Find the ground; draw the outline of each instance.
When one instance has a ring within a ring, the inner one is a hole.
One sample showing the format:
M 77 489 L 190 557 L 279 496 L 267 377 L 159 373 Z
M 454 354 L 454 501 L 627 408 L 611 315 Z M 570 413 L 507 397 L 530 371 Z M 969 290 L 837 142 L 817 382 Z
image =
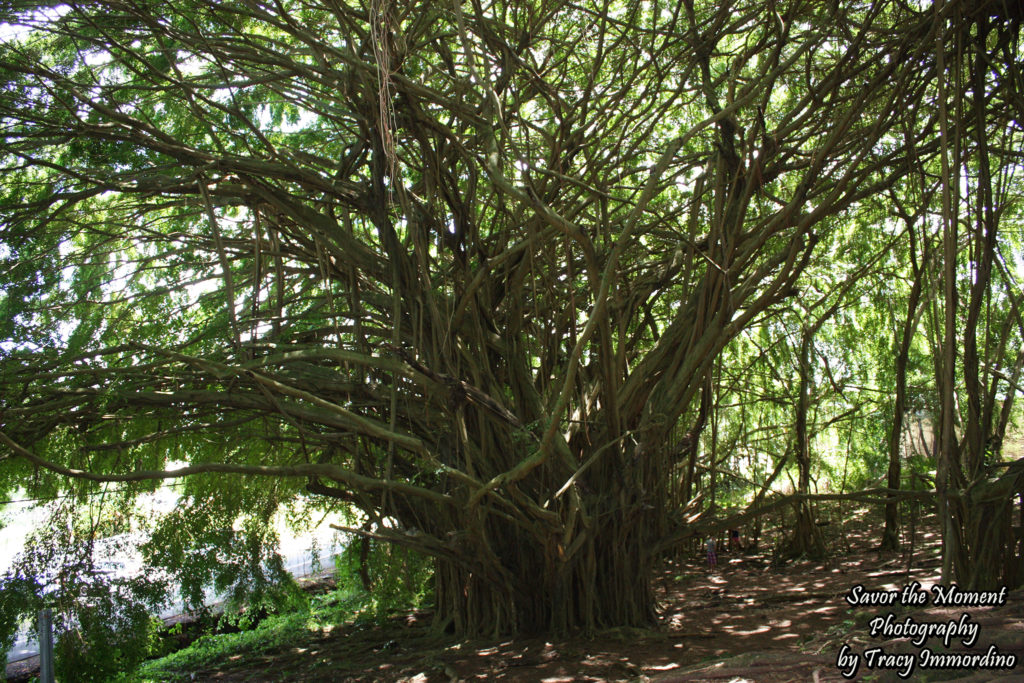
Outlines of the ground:
M 616 630 L 593 637 L 549 641 L 523 638 L 494 641 L 453 642 L 431 632 L 429 613 L 406 614 L 381 627 L 337 626 L 275 650 L 237 655 L 213 668 L 185 673 L 186 680 L 229 682 L 256 681 L 651 681 L 660 683 L 702 681 L 775 683 L 785 681 L 843 681 L 836 658 L 845 643 L 856 653 L 880 646 L 888 653 L 920 651 L 906 639 L 885 639 L 869 635 L 869 620 L 890 611 L 890 607 L 851 607 L 844 599 L 857 583 L 869 590 L 899 590 L 915 580 L 927 588 L 939 580 L 935 533 L 917 533 L 915 554 L 876 552 L 878 526 L 861 518 L 832 524 L 832 548 L 840 553 L 826 563 L 800 562 L 772 563 L 770 553 L 719 552 L 719 567 L 710 572 L 699 548 L 688 549 L 681 561 L 671 564 L 657 582 L 663 624 L 655 630 Z M 915 671 L 913 680 L 960 679 L 986 681 L 1002 676 L 1019 680 L 1024 673 L 1024 590 L 1009 592 L 1006 604 L 995 608 L 894 608 L 901 623 L 909 616 L 917 623 L 957 621 L 965 611 L 981 631 L 972 651 L 984 653 L 992 643 L 1023 662 L 1010 671 Z M 897 681 L 897 672 L 861 665 L 856 680 Z M 941 638 L 926 643 L 931 649 L 942 649 Z

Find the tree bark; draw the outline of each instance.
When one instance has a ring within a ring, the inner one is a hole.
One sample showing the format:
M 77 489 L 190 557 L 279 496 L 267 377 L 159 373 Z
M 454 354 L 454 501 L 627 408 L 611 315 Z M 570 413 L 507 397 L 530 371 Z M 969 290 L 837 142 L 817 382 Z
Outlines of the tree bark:
M 893 417 L 888 439 L 888 450 L 889 462 L 887 472 L 887 488 L 895 490 L 901 487 L 901 448 L 906 408 L 906 373 L 911 343 L 918 321 L 918 306 L 923 286 L 925 270 L 924 264 L 928 262 L 928 249 L 926 240 L 920 264 L 916 255 L 915 227 L 909 223 L 908 228 L 911 256 L 914 278 L 908 298 L 907 309 L 901 332 L 897 338 L 898 347 L 894 363 L 895 391 L 893 410 Z M 896 550 L 899 546 L 899 506 L 896 499 L 886 503 L 884 514 L 884 526 L 880 547 L 884 550 Z
M 794 452 L 798 468 L 798 495 L 806 495 L 810 493 L 811 454 L 808 426 L 808 415 L 810 403 L 811 379 L 811 351 L 814 335 L 820 325 L 820 321 L 814 325 L 805 328 L 801 335 L 798 357 L 798 393 L 795 414 L 794 439 L 795 443 Z M 815 520 L 812 506 L 809 501 L 804 500 L 795 506 L 796 518 L 786 553 L 793 557 L 806 556 L 812 559 L 823 559 L 826 553 L 824 540 Z

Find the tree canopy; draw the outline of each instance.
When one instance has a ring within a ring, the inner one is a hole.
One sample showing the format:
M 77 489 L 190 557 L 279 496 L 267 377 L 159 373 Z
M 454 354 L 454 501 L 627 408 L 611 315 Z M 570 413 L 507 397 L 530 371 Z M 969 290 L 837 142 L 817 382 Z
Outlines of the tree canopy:
M 129 499 L 167 479 L 187 478 L 183 509 L 158 524 L 148 560 L 184 572 L 189 539 L 211 542 L 240 515 L 259 525 L 299 496 L 356 512 L 354 531 L 436 557 L 434 598 L 439 623 L 462 633 L 559 630 L 649 623 L 654 614 L 651 573 L 670 543 L 688 533 L 687 514 L 708 507 L 695 484 L 743 456 L 758 461 L 747 473 L 760 498 L 785 466 L 798 466 L 798 493 L 810 494 L 814 433 L 839 426 L 867 468 L 884 468 L 888 425 L 915 400 L 960 411 L 940 386 L 963 397 L 962 439 L 943 461 L 961 490 L 999 456 L 991 437 L 1005 433 L 1021 367 L 1018 272 L 1021 82 L 1018 15 L 1000 0 L 920 6 L 900 0 L 736 2 L 283 0 L 149 2 L 118 0 L 80 4 L 2 3 L 18 29 L 0 47 L 0 311 L 0 491 L 88 492 L 115 482 Z M 892 407 L 893 376 L 909 372 L 915 383 Z

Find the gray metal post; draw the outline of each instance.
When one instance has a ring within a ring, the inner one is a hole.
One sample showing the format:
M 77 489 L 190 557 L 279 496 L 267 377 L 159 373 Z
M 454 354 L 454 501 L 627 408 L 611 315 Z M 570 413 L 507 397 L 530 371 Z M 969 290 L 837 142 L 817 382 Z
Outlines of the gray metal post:
M 38 630 L 39 635 L 38 639 L 40 656 L 40 683 L 55 683 L 54 664 L 54 651 L 52 625 L 52 612 L 49 608 L 39 611 Z

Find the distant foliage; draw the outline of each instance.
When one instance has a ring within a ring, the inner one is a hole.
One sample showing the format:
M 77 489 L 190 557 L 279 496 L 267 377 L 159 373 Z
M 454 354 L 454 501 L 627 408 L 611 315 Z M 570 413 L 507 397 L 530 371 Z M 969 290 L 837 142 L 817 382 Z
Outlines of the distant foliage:
M 117 576 L 113 558 L 121 549 L 115 537 L 104 543 L 88 535 L 82 517 L 74 518 L 68 506 L 54 507 L 50 523 L 35 532 L 6 575 L 0 578 L 0 645 L 5 653 L 13 643 L 20 625 L 27 622 L 35 625 L 39 610 L 45 607 L 52 608 L 55 645 L 55 672 L 61 681 L 104 681 L 121 672 L 133 669 L 142 661 L 155 653 L 160 622 L 151 615 L 166 599 L 167 585 L 158 575 L 150 574 L 127 578 Z
M 15 642 L 19 627 L 23 620 L 35 614 L 38 610 L 40 603 L 38 595 L 40 586 L 31 578 L 20 572 L 10 572 L 0 579 L 0 663 L 6 667 L 7 659 L 7 654 Z
M 90 594 L 76 604 L 74 613 L 62 615 L 59 632 L 55 642 L 55 673 L 61 681 L 105 681 L 122 672 L 132 670 L 145 659 L 159 651 L 158 635 L 162 622 L 151 615 L 150 610 L 132 594 L 126 595 L 116 586 L 93 584 Z

